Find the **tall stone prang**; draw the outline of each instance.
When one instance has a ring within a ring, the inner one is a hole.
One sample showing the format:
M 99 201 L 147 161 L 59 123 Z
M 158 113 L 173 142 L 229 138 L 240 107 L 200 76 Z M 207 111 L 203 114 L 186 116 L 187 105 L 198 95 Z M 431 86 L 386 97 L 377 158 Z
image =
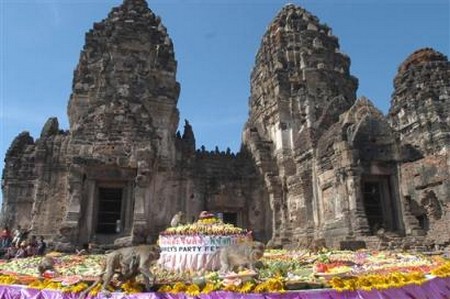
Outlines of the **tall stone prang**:
M 73 90 L 68 107 L 70 126 L 74 144 L 97 142 L 114 142 L 119 135 L 120 142 L 124 144 L 139 141 L 147 141 L 149 136 L 158 141 L 161 147 L 160 154 L 171 160 L 174 149 L 169 147 L 178 126 L 179 114 L 176 106 L 180 89 L 175 77 L 177 64 L 174 55 L 172 42 L 160 20 L 147 6 L 144 0 L 127 0 L 119 7 L 112 10 L 107 19 L 94 24 L 94 28 L 86 34 L 86 43 L 81 54 L 80 60 L 74 74 Z
M 431 48 L 424 48 L 414 52 L 401 64 L 394 80 L 394 88 L 388 117 L 393 129 L 398 133 L 401 150 L 401 154 L 399 166 L 401 177 L 400 191 L 405 207 L 405 223 L 408 234 L 426 235 L 428 243 L 441 244 L 448 242 L 448 233 L 450 229 L 450 197 L 449 193 L 450 187 L 450 63 L 445 55 Z
M 291 4 L 283 8 L 268 27 L 256 57 L 255 66 L 251 75 L 250 115 L 244 130 L 244 143 L 253 155 L 260 170 L 265 178 L 265 182 L 270 194 L 270 200 L 275 219 L 273 229 L 276 238 L 283 238 L 280 234 L 284 232 L 284 238 L 290 238 L 289 230 L 293 227 L 302 227 L 302 234 L 306 234 L 305 226 L 313 226 L 313 185 L 312 160 L 318 138 L 329 126 L 338 120 L 339 115 L 351 107 L 356 98 L 357 79 L 349 74 L 350 59 L 340 51 L 338 40 L 327 25 L 321 24 L 317 18 L 301 8 Z
M 76 226 L 90 236 L 94 226 L 103 226 L 105 230 L 115 230 L 132 232 L 133 236 L 137 238 L 144 233 L 147 224 L 145 218 L 146 209 L 145 202 L 149 183 L 161 167 L 169 168 L 175 166 L 175 134 L 178 126 L 179 114 L 176 106 L 179 94 L 179 84 L 176 80 L 176 65 L 172 42 L 160 20 L 148 7 L 145 0 L 126 0 L 120 7 L 113 9 L 105 20 L 94 24 L 94 28 L 86 34 L 86 43 L 81 54 L 80 60 L 74 74 L 73 89 L 68 108 L 71 136 L 71 145 L 69 153 L 69 183 L 70 197 L 69 209 L 64 226 L 69 232 Z M 106 204 L 126 205 L 110 213 L 135 214 L 128 221 L 115 224 L 116 218 L 105 213 L 98 215 L 100 224 L 89 223 L 85 226 L 78 227 L 78 219 L 85 217 L 91 220 L 91 212 Z M 82 192 L 86 189 L 92 191 L 84 191 L 90 193 L 86 196 L 89 203 L 82 204 L 83 197 Z M 128 199 L 119 203 L 107 198 L 123 198 Z M 96 193 L 100 193 L 100 202 L 96 204 Z
M 389 118 L 393 127 L 400 135 L 402 145 L 413 151 L 421 152 L 425 154 L 438 152 L 443 149 L 449 147 L 450 139 L 450 63 L 445 55 L 430 48 L 425 48 L 412 53 L 400 66 L 397 74 L 394 80 L 394 92 L 392 96 L 391 107 L 389 111 Z
M 327 129 L 333 122 L 337 121 L 339 114 L 348 109 L 354 102 L 356 98 L 357 79 L 349 74 L 350 59 L 340 51 L 338 39 L 332 35 L 331 30 L 328 26 L 320 24 L 318 19 L 303 9 L 292 4 L 284 7 L 278 14 L 269 26 L 263 37 L 261 45 L 256 57 L 255 66 L 251 75 L 250 117 L 248 123 L 248 127 L 254 126 L 261 136 L 274 142 L 275 152 L 280 153 L 292 151 L 300 145 L 306 151 L 313 146 L 316 139 L 313 132 Z M 299 143 L 298 136 L 299 132 L 306 138 Z M 332 119 L 323 120 L 325 115 Z

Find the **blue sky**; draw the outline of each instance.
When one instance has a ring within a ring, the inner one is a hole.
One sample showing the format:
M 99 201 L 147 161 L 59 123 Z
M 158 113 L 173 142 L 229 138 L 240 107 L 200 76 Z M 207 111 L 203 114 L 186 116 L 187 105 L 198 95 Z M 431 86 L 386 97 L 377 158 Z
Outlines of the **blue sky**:
M 393 86 L 392 82 L 400 63 L 415 50 L 424 47 L 432 47 L 448 56 L 450 51 L 450 5 L 448 0 L 306 0 L 299 1 L 252 0 L 149 0 L 149 7 L 161 17 L 173 41 L 178 67 L 177 78 L 181 85 L 179 104 L 181 127 L 187 118 L 193 126 L 198 148 L 203 145 L 212 150 L 217 145 L 222 151 L 229 147 L 234 151 L 239 150 L 242 128 L 248 115 L 249 77 L 260 42 L 267 26 L 284 4 L 293 3 L 302 6 L 332 28 L 334 35 L 339 38 L 341 50 L 351 57 L 351 73 L 359 79 L 358 96 L 365 95 L 385 114 L 388 110 Z M 72 76 L 84 43 L 84 34 L 91 28 L 94 22 L 102 20 L 114 6 L 118 6 L 122 0 L 0 0 L 1 43 L 0 56 L 0 153 L 2 170 L 5 153 L 15 136 L 26 129 L 36 139 L 48 117 L 57 116 L 62 129 L 68 129 L 67 105 L 71 91 Z

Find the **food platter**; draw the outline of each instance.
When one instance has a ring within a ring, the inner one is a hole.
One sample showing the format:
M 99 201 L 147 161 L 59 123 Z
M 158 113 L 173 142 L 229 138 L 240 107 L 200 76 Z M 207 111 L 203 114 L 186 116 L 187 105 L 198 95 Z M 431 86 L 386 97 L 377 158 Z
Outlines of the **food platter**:
M 325 273 L 323 273 L 318 272 L 314 273 L 315 276 L 324 278 L 324 279 L 328 280 L 333 278 L 334 277 L 342 277 L 340 278 L 347 277 L 351 277 L 351 271 L 345 271 L 341 272 Z
M 254 278 L 258 275 L 258 273 L 250 270 L 245 270 L 247 271 L 242 271 L 237 273 L 233 272 L 231 272 L 221 275 L 219 275 L 219 278 L 225 281 L 225 284 L 230 283 L 245 282 L 250 280 Z

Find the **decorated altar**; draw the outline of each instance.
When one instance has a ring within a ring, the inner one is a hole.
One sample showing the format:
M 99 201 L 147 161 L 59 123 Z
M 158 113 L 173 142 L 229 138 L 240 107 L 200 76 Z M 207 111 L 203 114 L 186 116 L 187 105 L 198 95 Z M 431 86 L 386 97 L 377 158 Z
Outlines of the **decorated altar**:
M 199 220 L 191 224 L 186 224 L 168 228 L 160 234 L 158 242 L 161 249 L 161 256 L 159 263 L 163 268 L 174 271 L 184 271 L 188 270 L 193 271 L 218 269 L 220 265 L 218 255 L 214 253 L 222 247 L 252 240 L 251 232 L 231 224 L 225 223 L 214 215 L 204 211 L 199 216 Z

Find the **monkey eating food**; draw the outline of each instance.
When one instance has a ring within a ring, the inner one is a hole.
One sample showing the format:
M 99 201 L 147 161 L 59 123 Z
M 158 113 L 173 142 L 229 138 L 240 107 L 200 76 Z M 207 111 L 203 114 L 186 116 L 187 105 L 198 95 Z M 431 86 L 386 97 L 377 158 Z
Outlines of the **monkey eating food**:
M 38 266 L 38 270 L 40 277 L 43 277 L 45 272 L 48 271 L 52 271 L 56 274 L 58 273 L 55 269 L 55 262 L 53 258 L 49 256 L 46 256 L 42 258 Z
M 234 244 L 224 247 L 219 250 L 220 262 L 220 272 L 225 273 L 229 271 L 233 271 L 237 267 L 246 267 L 254 271 L 255 271 L 255 263 L 264 255 L 265 246 L 263 243 L 255 241 L 243 243 Z
M 134 279 L 137 275 L 142 274 L 147 292 L 153 286 L 153 276 L 150 270 L 151 263 L 159 259 L 160 255 L 160 249 L 158 245 L 137 245 L 139 246 L 127 247 L 115 250 L 106 255 L 106 261 L 98 280 L 95 282 L 88 288 L 82 292 L 79 298 L 81 299 L 85 297 L 97 284 L 102 283 L 101 293 L 107 293 L 107 287 L 115 274 L 119 274 L 117 278 L 120 282 L 124 282 L 130 279 Z

